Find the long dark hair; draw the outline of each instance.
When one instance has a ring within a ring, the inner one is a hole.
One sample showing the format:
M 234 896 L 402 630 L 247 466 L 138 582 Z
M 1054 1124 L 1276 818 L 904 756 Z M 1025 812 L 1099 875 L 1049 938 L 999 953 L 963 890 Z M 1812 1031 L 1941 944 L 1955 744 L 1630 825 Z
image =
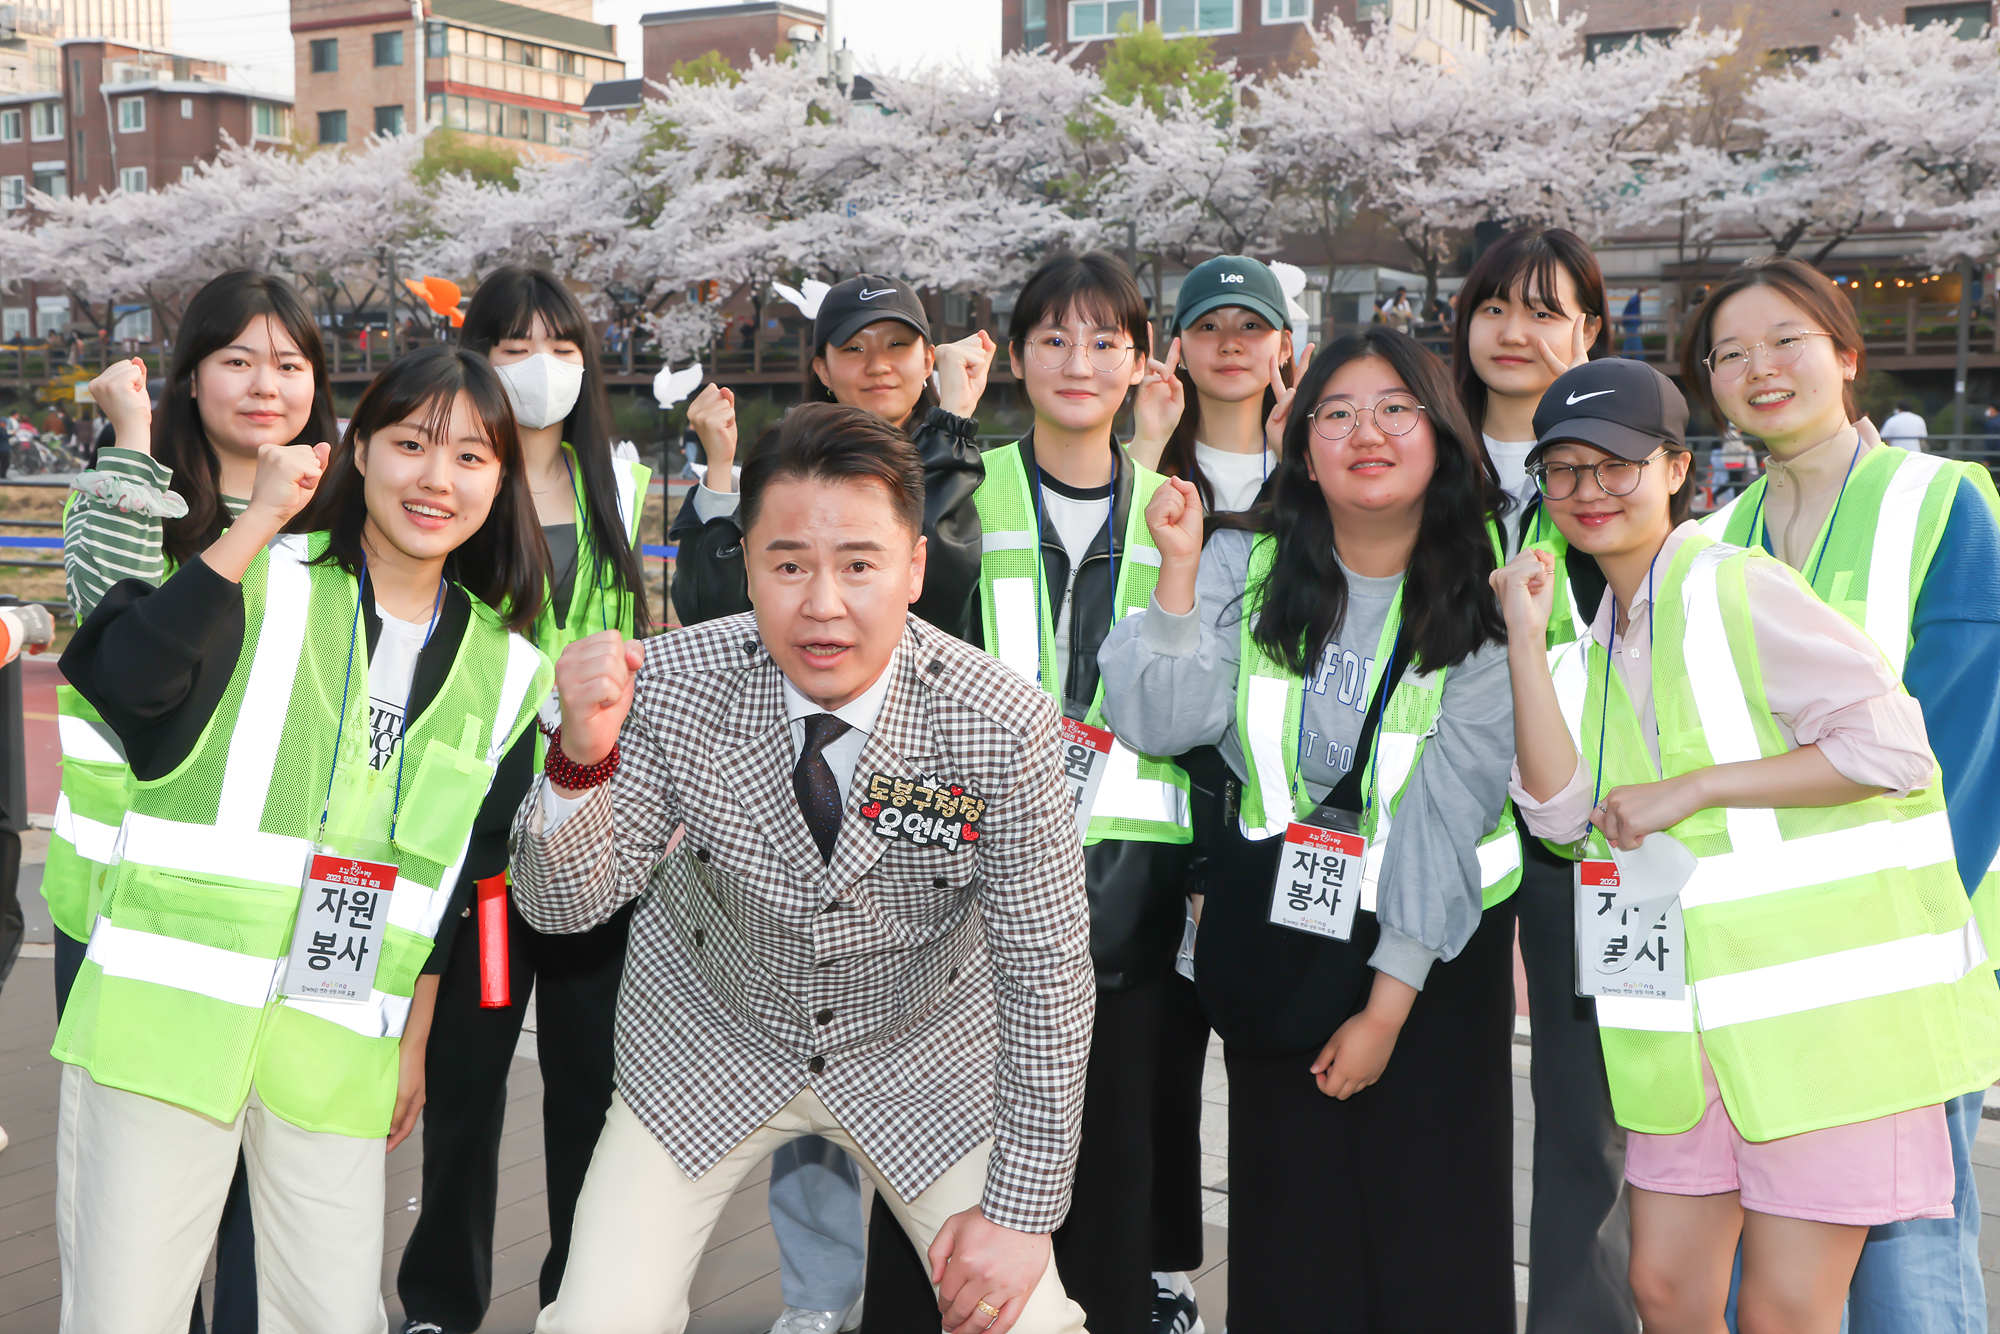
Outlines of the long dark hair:
M 1276 537 L 1275 560 L 1261 589 L 1251 591 L 1252 605 L 1262 602 L 1253 637 L 1266 654 L 1301 675 L 1308 673 L 1346 617 L 1349 589 L 1335 553 L 1335 525 L 1320 484 L 1307 472 L 1313 425 L 1306 417 L 1336 371 L 1349 362 L 1368 356 L 1382 358 L 1423 405 L 1435 438 L 1436 467 L 1425 494 L 1420 525 L 1403 586 L 1402 623 L 1411 662 L 1427 672 L 1452 666 L 1486 643 L 1505 641 L 1504 622 L 1487 580 L 1495 561 L 1487 524 L 1502 514 L 1505 496 L 1455 395 L 1444 363 L 1410 337 L 1384 324 L 1336 340 L 1315 356 L 1302 377 L 1287 425 L 1271 506 L 1253 521 Z
M 1481 256 L 1466 277 L 1457 298 L 1457 312 L 1452 329 L 1452 362 L 1458 397 L 1475 428 L 1483 427 L 1489 390 L 1471 362 L 1469 331 L 1475 307 L 1497 294 L 1523 298 L 1531 291 L 1556 315 L 1568 316 L 1559 299 L 1558 269 L 1566 270 L 1573 281 L 1580 309 L 1578 318 L 1597 317 L 1601 328 L 1588 354 L 1593 360 L 1603 355 L 1608 345 L 1607 300 L 1602 272 L 1595 254 L 1581 238 L 1562 228 L 1530 226 L 1507 233 Z M 1474 440 L 1483 451 L 1483 442 L 1476 433 Z
M 404 421 L 424 421 L 433 440 L 447 439 L 450 417 L 461 394 L 466 395 L 502 469 L 501 483 L 481 528 L 447 556 L 443 573 L 499 613 L 512 630 L 528 631 L 541 610 L 549 578 L 550 557 L 534 505 L 512 408 L 498 375 L 484 357 L 460 348 L 432 345 L 398 356 L 363 392 L 347 430 L 332 455 L 312 505 L 288 526 L 295 532 L 328 531 L 331 545 L 319 559 L 358 575 L 365 557 L 362 535 L 367 516 L 364 477 L 354 458 L 375 433 Z
M 190 301 L 180 325 L 161 400 L 152 420 L 152 456 L 172 472 L 171 489 L 188 503 L 186 516 L 163 521 L 163 554 L 177 566 L 185 563 L 218 539 L 231 520 L 220 498 L 218 462 L 204 430 L 194 392 L 195 373 L 204 358 L 233 343 L 253 319 L 273 318 L 295 342 L 311 368 L 314 380 L 314 400 L 304 429 L 290 444 L 309 445 L 337 440 L 337 421 L 328 390 L 328 378 L 320 332 L 292 286 L 280 277 L 240 268 L 220 275 L 201 288 Z
M 583 355 L 584 376 L 576 404 L 563 424 L 563 439 L 573 448 L 581 474 L 584 513 L 579 515 L 579 535 L 587 529 L 600 580 L 608 592 L 615 588 L 632 598 L 636 633 L 644 635 L 652 626 L 640 560 L 621 517 L 612 455 L 611 419 L 598 340 L 585 312 L 573 296 L 551 272 L 524 264 L 497 268 L 482 280 L 469 302 L 460 336 L 460 346 L 486 357 L 500 340 L 529 337 L 539 315 L 552 338 L 574 343 Z
M 1728 275 L 1694 310 L 1692 322 L 1682 349 L 1682 381 L 1715 422 L 1725 420 L 1714 397 L 1706 360 L 1712 351 L 1714 319 L 1722 303 L 1739 292 L 1758 286 L 1768 287 L 1796 305 L 1829 337 L 1837 350 L 1856 356 L 1855 378 L 1843 385 L 1843 405 L 1850 422 L 1860 418 L 1854 389 L 1865 372 L 1866 348 L 1851 300 L 1830 278 L 1798 258 L 1775 255 L 1746 262 Z

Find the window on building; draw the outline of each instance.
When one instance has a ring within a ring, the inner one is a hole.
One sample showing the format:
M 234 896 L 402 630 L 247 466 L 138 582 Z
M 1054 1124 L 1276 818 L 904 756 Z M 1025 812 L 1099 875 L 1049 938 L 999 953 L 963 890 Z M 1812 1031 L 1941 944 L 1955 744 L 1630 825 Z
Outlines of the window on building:
M 119 189 L 127 193 L 144 193 L 147 189 L 147 170 L 143 167 L 120 168 L 119 175 Z
M 1023 0 L 1023 49 L 1031 51 L 1047 43 L 1047 0 Z
M 310 69 L 312 73 L 338 72 L 338 39 L 331 38 L 313 39 L 310 43 Z
M 1769 49 L 1765 54 L 1764 63 L 1768 69 L 1784 69 L 1795 65 L 1814 62 L 1819 58 L 1819 47 L 1815 45 Z
M 1986 27 L 1991 17 L 1991 5 L 1984 3 L 1959 3 L 1911 6 L 1906 9 L 1906 21 L 1913 26 L 1926 26 L 1937 23 L 1948 23 L 1956 26 L 1956 36 L 1968 40 L 1977 38 Z
M 19 109 L 0 111 L 0 143 L 19 142 L 23 136 L 23 116 Z
M 27 183 L 25 176 L 20 175 L 0 176 L 0 209 L 15 210 L 25 207 Z
M 401 66 L 404 62 L 404 35 L 400 30 L 391 32 L 378 32 L 373 35 L 374 66 Z
M 183 165 L 180 169 L 180 179 L 183 184 L 194 180 L 197 174 L 197 170 L 195 166 L 191 165 Z
M 0 339 L 10 342 L 27 339 L 32 336 L 32 322 L 30 308 L 23 306 L 0 309 Z
M 291 130 L 289 109 L 276 104 L 259 102 L 254 104 L 253 117 L 253 130 L 256 137 L 274 139 L 288 138 Z
M 374 109 L 374 134 L 391 136 L 403 134 L 404 128 L 404 106 L 399 105 L 379 106 Z
M 60 78 L 60 62 L 58 49 L 51 47 L 36 47 L 34 53 L 34 63 L 36 84 L 38 88 L 54 89 L 58 86 Z
M 437 59 L 445 57 L 448 53 L 447 46 L 447 30 L 445 24 L 431 23 L 426 28 L 426 54 L 428 58 Z
M 193 115 L 193 100 L 190 98 L 180 98 L 180 114 L 182 119 L 192 119 Z
M 1081 41 L 1116 36 L 1127 27 L 1136 29 L 1140 23 L 1139 0 L 1072 0 L 1068 7 L 1069 21 L 1069 41 Z
M 32 188 L 56 199 L 68 198 L 66 173 L 62 171 L 37 171 L 32 174 Z
M 336 144 L 348 142 L 347 114 L 345 110 L 318 112 L 318 141 L 322 144 Z
M 116 106 L 118 128 L 120 132 L 141 132 L 146 128 L 145 101 L 141 96 L 117 99 Z
M 64 133 L 63 108 L 60 102 L 53 101 L 31 104 L 30 136 L 35 140 L 60 139 Z
M 1159 0 L 1158 11 L 1160 27 L 1167 35 L 1178 35 L 1235 32 L 1239 26 L 1237 0 Z
M 1586 58 L 1594 60 L 1597 56 L 1634 46 L 1642 42 L 1665 43 L 1671 41 L 1678 33 L 1678 29 L 1655 29 L 1649 30 L 1585 35 Z
M 1311 21 L 1311 0 L 1263 0 L 1263 21 L 1268 24 Z

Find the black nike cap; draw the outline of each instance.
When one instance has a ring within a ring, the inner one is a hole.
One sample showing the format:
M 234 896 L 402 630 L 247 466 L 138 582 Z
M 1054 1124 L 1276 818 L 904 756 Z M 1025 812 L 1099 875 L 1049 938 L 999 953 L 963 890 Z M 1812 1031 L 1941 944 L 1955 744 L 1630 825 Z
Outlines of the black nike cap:
M 895 320 L 907 324 L 928 341 L 932 337 L 924 309 L 913 287 L 898 278 L 863 274 L 834 285 L 823 298 L 814 322 L 814 350 L 816 355 L 830 345 L 838 346 L 867 325 L 884 320 Z
M 1558 377 L 1543 394 L 1533 420 L 1537 443 L 1526 460 L 1531 463 L 1549 447 L 1566 441 L 1587 444 L 1633 462 L 1646 459 L 1664 444 L 1684 450 L 1688 411 L 1685 397 L 1671 379 L 1643 361 L 1609 357 L 1577 366 Z

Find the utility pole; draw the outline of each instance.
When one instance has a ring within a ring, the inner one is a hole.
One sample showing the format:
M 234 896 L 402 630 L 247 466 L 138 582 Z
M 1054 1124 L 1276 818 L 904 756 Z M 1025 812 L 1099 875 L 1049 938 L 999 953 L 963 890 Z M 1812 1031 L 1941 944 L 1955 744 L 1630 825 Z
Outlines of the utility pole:
M 1974 267 L 1970 257 L 1960 260 L 1960 277 L 1961 291 L 1957 312 L 1956 363 L 1954 397 L 1954 435 L 1961 436 L 1968 434 L 1967 405 L 1971 311 L 1973 297 Z

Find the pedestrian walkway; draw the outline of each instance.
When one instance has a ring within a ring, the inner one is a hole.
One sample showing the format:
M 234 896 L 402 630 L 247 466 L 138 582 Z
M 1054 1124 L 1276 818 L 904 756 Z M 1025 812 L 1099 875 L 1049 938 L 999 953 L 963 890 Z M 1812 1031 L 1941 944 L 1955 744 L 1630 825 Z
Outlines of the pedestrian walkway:
M 0 1334 L 56 1334 L 59 1288 L 53 1221 L 55 1128 L 58 1065 L 48 1054 L 54 1023 L 52 960 L 46 944 L 32 945 L 0 996 L 0 1120 L 13 1142 L 0 1156 Z M 537 1307 L 536 1279 L 546 1244 L 540 1113 L 541 1083 L 529 1032 L 514 1066 L 501 1148 L 493 1305 L 483 1329 L 488 1334 L 529 1334 Z M 695 1280 L 691 1329 L 698 1334 L 763 1334 L 782 1305 L 776 1255 L 765 1202 L 766 1170 L 759 1168 L 725 1210 Z M 1218 1044 L 1212 1045 L 1204 1092 L 1206 1260 L 1195 1282 L 1209 1331 L 1222 1334 L 1227 1309 L 1228 1187 L 1226 1164 L 1226 1081 Z M 394 1328 L 402 1315 L 393 1295 L 394 1273 L 420 1204 L 420 1136 L 414 1136 L 388 1158 L 388 1211 L 383 1277 Z M 1515 1049 L 1515 1246 L 1517 1293 L 1526 1300 L 1526 1222 L 1530 1205 L 1533 1115 L 1526 1078 L 1532 1047 L 1518 1040 Z M 1989 1292 L 2000 1294 L 2000 1215 L 2000 1120 L 1984 1121 L 1974 1153 L 1986 1215 L 1982 1243 Z M 49 940 L 46 917 L 39 915 L 39 864 L 24 867 L 22 891 L 33 943 Z M 1989 1116 L 2000 1109 L 2000 1099 L 1989 1093 Z

